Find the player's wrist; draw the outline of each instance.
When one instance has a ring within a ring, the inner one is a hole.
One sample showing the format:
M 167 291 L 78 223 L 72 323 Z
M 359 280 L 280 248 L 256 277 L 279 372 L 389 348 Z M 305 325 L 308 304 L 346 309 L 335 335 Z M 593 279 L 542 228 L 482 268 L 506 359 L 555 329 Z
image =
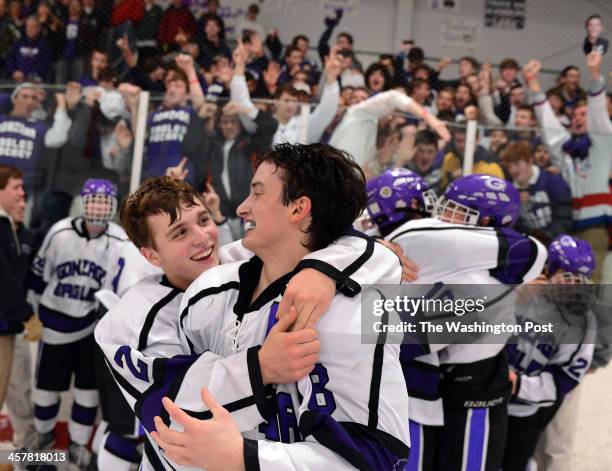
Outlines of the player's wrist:
M 265 344 L 258 350 L 258 356 L 261 378 L 264 386 L 272 383 L 272 378 L 273 374 L 270 371 L 268 367 L 266 355 Z

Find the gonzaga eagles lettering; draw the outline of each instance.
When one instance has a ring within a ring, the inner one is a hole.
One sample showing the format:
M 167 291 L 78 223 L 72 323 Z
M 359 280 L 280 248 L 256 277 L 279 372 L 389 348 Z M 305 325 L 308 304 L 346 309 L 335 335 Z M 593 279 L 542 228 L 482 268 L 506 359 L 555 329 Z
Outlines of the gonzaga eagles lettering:
M 76 341 L 91 334 L 94 328 L 96 302 L 93 295 L 107 283 L 111 284 L 113 274 L 117 272 L 115 265 L 118 258 L 116 254 L 127 241 L 127 237 L 122 229 L 114 224 L 110 225 L 102 236 L 91 240 L 83 226 L 84 222 L 83 218 L 66 218 L 55 224 L 48 233 L 33 263 L 32 269 L 30 297 L 38 308 L 39 315 L 45 327 L 43 337 L 44 342 L 52 344 L 62 344 Z

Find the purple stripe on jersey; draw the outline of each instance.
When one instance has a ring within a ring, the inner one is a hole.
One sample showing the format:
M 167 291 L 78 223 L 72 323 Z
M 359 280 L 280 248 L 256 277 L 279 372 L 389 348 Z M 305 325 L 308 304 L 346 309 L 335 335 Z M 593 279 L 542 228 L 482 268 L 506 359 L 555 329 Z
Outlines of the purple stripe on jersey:
M 110 432 L 103 447 L 112 454 L 126 461 L 136 463 L 140 463 L 140 456 L 136 449 L 138 442 L 138 440 L 126 438 L 113 432 Z
M 164 410 L 162 402 L 162 398 L 167 396 L 172 384 L 177 377 L 188 369 L 199 357 L 199 355 L 187 356 L 181 355 L 166 360 L 162 360 L 162 366 L 153 365 L 156 370 L 158 368 L 164 371 L 164 377 L 162 382 L 156 383 L 149 388 L 150 392 L 143 401 L 140 410 L 139 417 L 145 429 L 150 432 L 155 431 L 154 416 L 160 416 Z M 154 390 L 153 386 L 158 386 Z
M 74 318 L 62 313 L 49 308 L 41 304 L 39 308 L 39 317 L 45 328 L 48 328 L 60 332 L 66 333 L 77 332 L 86 328 L 93 324 L 95 320 L 95 312 L 93 311 L 81 318 Z
M 606 90 L 606 86 L 604 85 L 601 89 L 595 92 L 593 92 L 589 91 L 588 94 L 590 97 L 594 97 L 600 94 Z
M 73 405 L 71 415 L 71 420 L 78 423 L 85 425 L 94 425 L 98 407 L 84 407 L 80 405 L 75 402 Z
M 401 364 L 404 375 L 405 382 L 408 390 L 414 393 L 417 392 L 427 396 L 431 396 L 432 398 L 440 396 L 439 390 L 440 372 L 432 368 L 432 370 L 425 370 L 413 362 L 402 362 Z
M 421 430 L 421 425 L 409 419 L 409 429 L 410 443 L 411 451 L 409 455 L 408 463 L 404 469 L 404 471 L 420 471 L 419 462 L 422 459 L 421 454 L 421 437 L 422 439 Z
M 29 286 L 36 294 L 41 295 L 44 291 L 47 285 L 42 276 L 41 276 L 31 273 L 29 277 Z
M 276 318 L 276 314 L 278 310 L 279 303 L 278 302 L 274 302 L 271 307 L 269 313 L 268 322 L 266 332 L 266 336 L 268 335 L 272 327 L 278 322 Z
M 543 372 L 549 372 L 553 377 L 555 384 L 558 401 L 559 400 L 563 399 L 569 392 L 577 386 L 578 382 L 566 374 L 564 370 L 557 365 L 553 365 L 547 367 L 543 369 Z
M 309 416 L 313 419 L 308 426 L 308 430 L 304 430 L 303 436 L 305 437 L 311 434 L 323 445 L 335 452 L 357 467 L 357 462 L 367 463 L 369 469 L 403 469 L 397 464 L 405 457 L 400 457 L 392 451 L 374 439 L 370 439 L 365 436 L 351 436 L 343 426 L 332 417 L 326 414 L 314 413 Z M 302 430 L 302 422 L 299 429 Z
M 505 240 L 505 245 L 507 248 L 504 259 L 499 261 L 498 267 L 490 271 L 490 274 L 504 284 L 518 284 L 522 283 L 524 274 L 528 272 L 532 265 L 536 255 L 534 252 L 536 247 L 531 240 L 511 229 L 504 228 L 499 229 L 501 235 Z
M 487 424 L 488 420 L 488 408 L 474 408 L 468 410 L 468 415 L 471 411 L 471 416 L 469 426 L 469 441 L 467 451 L 466 466 L 465 471 L 481 471 L 483 462 L 486 458 L 484 455 L 486 448 L 485 442 L 488 440 Z
M 60 403 L 49 406 L 43 406 L 35 405 L 34 412 L 34 416 L 39 420 L 44 421 L 54 419 L 57 415 L 60 407 Z
M 378 443 L 372 440 L 358 438 L 354 438 L 354 441 L 361 455 L 368 463 L 373 470 L 400 469 L 405 466 L 406 460 L 404 460 L 404 464 L 398 467 L 398 465 L 402 459 L 390 450 L 382 446 Z

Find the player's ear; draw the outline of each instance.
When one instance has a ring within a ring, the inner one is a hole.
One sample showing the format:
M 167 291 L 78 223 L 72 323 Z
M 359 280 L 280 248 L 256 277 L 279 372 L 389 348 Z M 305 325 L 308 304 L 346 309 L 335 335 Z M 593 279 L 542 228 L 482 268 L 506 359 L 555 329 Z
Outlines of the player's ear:
M 147 247 L 141 247 L 140 251 L 143 256 L 147 261 L 155 266 L 160 267 L 161 267 L 161 259 L 159 255 L 155 249 Z
M 293 222 L 299 222 L 303 220 L 307 217 L 311 215 L 312 205 L 310 198 L 303 196 L 298 198 L 290 203 L 291 212 L 290 221 Z

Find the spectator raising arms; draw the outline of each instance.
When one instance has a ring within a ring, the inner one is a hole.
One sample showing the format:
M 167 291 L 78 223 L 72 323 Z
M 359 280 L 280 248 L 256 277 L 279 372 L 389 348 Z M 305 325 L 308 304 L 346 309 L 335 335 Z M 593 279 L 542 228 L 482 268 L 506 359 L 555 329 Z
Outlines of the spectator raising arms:
M 0 116 L 0 163 L 15 166 L 23 172 L 26 189 L 40 188 L 44 184 L 42 166 L 44 162 L 43 154 L 47 148 L 59 148 L 66 142 L 68 133 L 72 123 L 66 111 L 66 99 L 64 94 L 55 94 L 57 106 L 52 127 L 32 119 L 32 114 L 39 105 L 38 98 L 38 87 L 31 83 L 23 83 L 14 90 L 11 96 L 13 109 L 9 115 Z
M 378 119 L 390 114 L 395 111 L 399 111 L 420 117 L 437 132 L 440 137 L 446 141 L 450 140 L 450 135 L 445 124 L 425 110 L 412 99 L 404 94 L 396 90 L 389 91 L 380 93 L 360 103 L 349 108 L 343 120 L 333 133 L 329 144 L 333 146 L 346 151 L 362 166 L 367 162 L 374 158 L 376 150 L 376 138 L 378 123 Z
M 202 177 L 203 170 L 199 165 L 203 157 L 201 150 L 197 145 L 191 147 L 191 143 L 198 142 L 191 139 L 201 132 L 203 125 L 202 121 L 198 119 L 198 112 L 204 103 L 203 92 L 196 74 L 192 56 L 181 54 L 176 57 L 176 67 L 169 70 L 165 79 L 166 91 L 162 105 L 149 114 L 147 123 L 148 135 L 146 143 L 146 149 L 144 169 L 144 177 L 165 175 L 167 168 L 176 166 L 185 154 L 189 157 L 187 181 L 195 182 Z M 136 115 L 136 103 L 132 105 L 132 118 Z M 189 97 L 192 99 L 192 105 L 188 104 Z
M 605 80 L 601 73 L 601 54 L 592 53 L 587 56 L 587 64 L 591 78 L 587 102 L 577 101 L 572 111 L 569 132 L 564 128 L 555 115 L 540 86 L 538 76 L 541 65 L 539 61 L 530 61 L 523 69 L 525 79 L 534 95 L 536 114 L 542 133 L 543 140 L 549 149 L 553 164 L 561 169 L 561 174 L 571 187 L 574 224 L 578 236 L 590 243 L 593 248 L 597 261 L 593 279 L 597 284 L 601 279 L 602 263 L 608 249 L 608 229 L 612 227 L 612 197 L 609 184 L 609 175 L 612 162 L 612 154 L 610 150 L 612 143 L 612 128 L 606 106 Z

